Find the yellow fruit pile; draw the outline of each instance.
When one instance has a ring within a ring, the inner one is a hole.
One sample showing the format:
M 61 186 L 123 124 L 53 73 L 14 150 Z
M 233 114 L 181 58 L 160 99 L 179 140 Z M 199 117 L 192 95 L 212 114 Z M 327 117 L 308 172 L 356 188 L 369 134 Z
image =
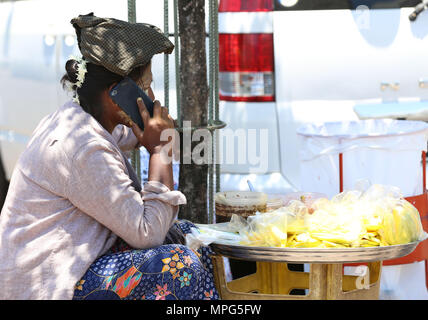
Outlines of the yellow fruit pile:
M 247 218 L 246 227 L 239 230 L 242 245 L 299 248 L 333 248 L 370 247 L 403 244 L 423 239 L 424 233 L 418 211 L 412 204 L 396 193 L 391 192 L 391 188 L 375 185 L 365 192 L 351 191 L 340 194 L 330 200 L 324 198 L 316 201 L 310 208 L 300 201 L 293 201 L 289 206 L 278 209 L 272 212 L 259 214 Z

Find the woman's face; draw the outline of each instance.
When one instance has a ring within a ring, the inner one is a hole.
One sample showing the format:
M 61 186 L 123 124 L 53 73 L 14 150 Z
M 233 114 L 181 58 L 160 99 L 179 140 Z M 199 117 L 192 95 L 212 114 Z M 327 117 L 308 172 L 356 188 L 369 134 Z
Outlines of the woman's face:
M 142 88 L 145 93 L 153 100 L 155 99 L 151 86 L 153 79 L 151 68 L 151 63 L 149 63 L 145 69 L 142 75 L 137 79 L 134 80 L 140 88 Z M 119 124 L 123 124 L 129 127 L 131 126 L 131 119 L 120 107 L 113 103 L 110 109 L 112 111 L 112 115 L 113 121 Z M 110 97 L 110 101 L 113 102 L 111 99 Z

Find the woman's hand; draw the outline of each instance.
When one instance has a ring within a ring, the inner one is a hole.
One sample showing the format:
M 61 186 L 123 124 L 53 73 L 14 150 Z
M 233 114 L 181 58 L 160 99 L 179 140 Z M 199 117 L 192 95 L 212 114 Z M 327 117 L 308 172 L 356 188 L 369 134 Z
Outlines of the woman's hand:
M 170 129 L 174 129 L 174 122 L 171 116 L 170 116 L 166 107 L 162 107 L 159 101 L 155 100 L 154 102 L 153 117 L 151 117 L 142 99 L 138 97 L 137 102 L 139 109 L 144 125 L 144 133 L 133 121 L 131 127 L 133 131 L 141 145 L 145 147 L 150 154 L 159 153 L 164 145 L 170 141 L 161 141 L 160 138 L 163 130 Z
M 151 117 L 142 99 L 140 97 L 137 102 L 144 125 L 144 133 L 133 121 L 131 128 L 142 146 L 146 148 L 150 155 L 148 177 L 148 181 L 158 181 L 165 185 L 172 191 L 174 187 L 172 165 L 172 161 L 166 162 L 162 161 L 162 148 L 171 140 L 165 141 L 161 141 L 161 135 L 163 130 L 172 129 L 174 128 L 174 122 L 172 118 L 169 114 L 167 108 L 161 106 L 159 101 L 155 100 L 154 102 L 153 117 Z M 176 212 L 177 208 L 174 206 L 172 211 Z

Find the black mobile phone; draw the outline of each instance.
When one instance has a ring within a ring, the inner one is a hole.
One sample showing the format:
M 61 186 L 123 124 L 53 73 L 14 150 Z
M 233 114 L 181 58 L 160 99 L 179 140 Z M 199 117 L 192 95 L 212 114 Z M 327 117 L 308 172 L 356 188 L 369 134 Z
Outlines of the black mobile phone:
M 109 94 L 112 99 L 142 130 L 144 130 L 144 124 L 138 108 L 137 99 L 139 97 L 141 97 L 151 117 L 153 116 L 153 111 L 154 103 L 138 85 L 129 77 L 126 77 L 114 87 L 112 89 Z

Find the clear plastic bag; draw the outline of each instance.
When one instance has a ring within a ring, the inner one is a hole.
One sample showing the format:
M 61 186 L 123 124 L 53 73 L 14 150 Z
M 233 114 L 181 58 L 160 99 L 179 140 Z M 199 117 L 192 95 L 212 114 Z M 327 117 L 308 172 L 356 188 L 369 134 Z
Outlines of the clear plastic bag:
M 309 234 L 313 238 L 321 241 L 328 246 L 340 246 L 349 247 L 354 246 L 364 233 L 365 229 L 360 218 L 359 213 L 355 206 L 360 196 L 359 191 L 351 191 L 338 194 L 330 200 L 324 199 L 320 199 L 313 204 L 314 212 L 306 218 L 306 222 Z
M 239 231 L 240 235 L 242 236 L 241 243 L 242 244 L 258 246 L 285 247 L 287 243 L 287 212 L 284 207 L 270 212 L 256 215 L 248 217 L 247 220 L 248 225 Z
M 367 189 L 361 197 L 361 204 L 360 209 L 362 213 L 362 220 L 367 231 L 378 235 L 382 245 L 390 245 L 403 244 L 420 240 L 424 237 L 424 232 L 418 210 L 413 205 L 403 198 L 402 194 L 399 188 L 391 186 L 377 185 L 376 184 Z
M 385 212 L 383 218 L 382 227 L 378 230 L 384 242 L 389 245 L 403 244 L 420 240 L 424 237 L 424 232 L 418 211 L 411 203 L 401 198 L 392 209 Z
M 258 213 L 245 219 L 241 216 L 233 214 L 229 223 L 206 225 L 197 225 L 198 229 L 192 230 L 192 234 L 187 236 L 188 242 L 192 245 L 206 245 L 213 242 L 218 242 L 237 245 L 304 248 L 309 247 L 328 248 L 341 247 L 366 247 L 403 244 L 424 239 L 426 235 L 423 229 L 419 213 L 415 207 L 403 198 L 399 188 L 388 186 L 366 184 L 363 189 L 362 184 L 355 190 L 345 191 L 329 199 L 321 197 L 309 204 L 298 200 L 292 200 L 285 206 L 273 211 L 264 213 Z
M 196 250 L 202 246 L 206 246 L 214 242 L 218 242 L 231 245 L 238 245 L 241 240 L 241 236 L 237 233 L 230 229 L 226 224 L 222 224 L 220 227 L 214 224 L 196 224 L 197 228 L 192 228 L 190 233 L 186 234 L 185 240 L 187 246 L 195 250 Z
M 326 198 L 318 198 L 309 205 L 297 200 L 290 201 L 287 206 L 269 213 L 260 214 L 250 217 L 246 220 L 235 218 L 234 222 L 236 229 L 242 237 L 241 244 L 257 246 L 290 247 L 367 247 L 408 243 L 414 241 L 421 240 L 425 235 L 417 209 L 404 199 L 398 187 L 365 184 L 364 189 L 362 183 L 358 189 L 343 192 L 334 196 L 330 200 Z
M 282 247 L 286 247 L 288 242 L 288 235 L 294 233 L 300 233 L 306 230 L 305 222 L 304 220 L 309 211 L 307 206 L 300 201 L 294 200 L 289 203 L 289 205 L 267 213 L 261 213 L 248 217 L 244 224 L 243 218 L 236 216 L 232 216 L 231 224 L 235 225 L 241 236 L 241 244 L 245 245 L 260 246 Z

